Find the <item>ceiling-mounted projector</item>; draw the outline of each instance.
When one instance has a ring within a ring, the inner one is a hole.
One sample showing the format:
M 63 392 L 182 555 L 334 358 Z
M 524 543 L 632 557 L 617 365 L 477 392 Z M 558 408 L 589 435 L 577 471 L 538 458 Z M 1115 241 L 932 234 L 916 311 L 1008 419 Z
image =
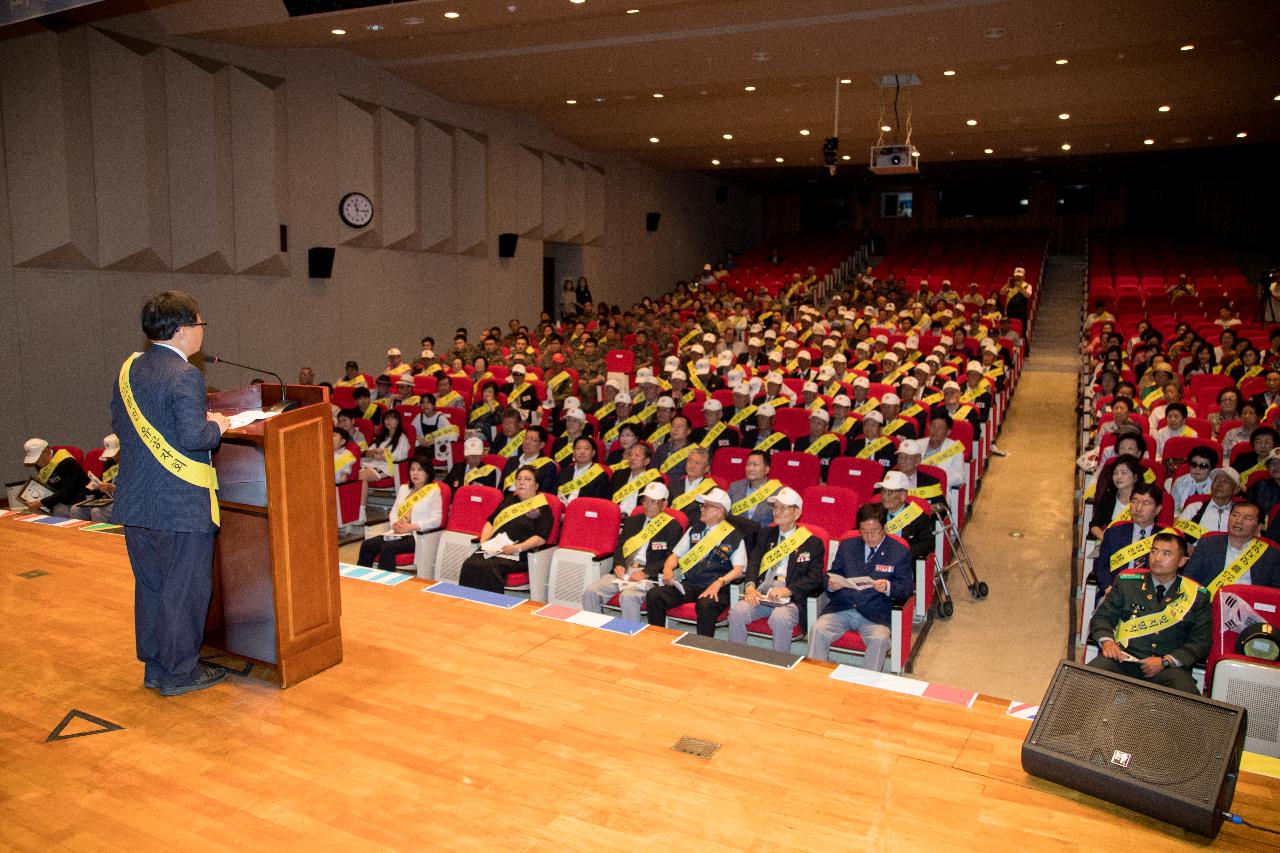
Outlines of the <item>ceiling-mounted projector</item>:
M 874 146 L 870 147 L 870 169 L 874 174 L 885 175 L 919 174 L 919 152 L 910 144 L 886 145 Z

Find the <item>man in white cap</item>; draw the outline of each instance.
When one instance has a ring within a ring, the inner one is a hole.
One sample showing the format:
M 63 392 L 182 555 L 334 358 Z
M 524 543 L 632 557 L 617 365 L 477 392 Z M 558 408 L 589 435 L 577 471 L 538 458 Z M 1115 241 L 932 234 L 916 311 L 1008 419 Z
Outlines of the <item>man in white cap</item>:
M 820 593 L 824 566 L 824 548 L 820 539 L 798 523 L 803 507 L 801 496 L 791 488 L 784 487 L 768 499 L 772 509 L 775 525 L 761 532 L 749 558 L 743 597 L 731 607 L 729 617 L 729 640 L 746 644 L 749 624 L 767 618 L 774 651 L 787 652 L 806 608 L 807 599 Z
M 633 400 L 631 394 L 621 390 L 613 397 L 614 411 L 599 420 L 599 427 L 602 438 L 607 447 L 617 440 L 618 434 L 622 425 L 626 423 L 640 424 L 633 416 Z
M 902 440 L 898 447 L 896 457 L 896 469 L 906 477 L 909 496 L 923 498 L 937 507 L 946 505 L 946 497 L 943 493 L 940 481 L 930 474 L 918 470 L 923 454 L 924 440 Z
M 977 410 L 980 423 L 986 422 L 992 402 L 991 384 L 985 377 L 982 362 L 975 360 L 969 360 L 966 366 L 966 378 L 960 397 L 961 401 L 974 406 Z
M 86 488 L 88 494 L 86 500 L 75 505 L 71 512 L 72 517 L 99 523 L 110 523 L 112 515 L 113 497 L 116 488 L 114 482 L 119 470 L 119 438 L 114 434 L 110 434 L 103 438 L 103 448 L 98 460 L 102 470 L 101 474 L 98 478 L 90 474 L 90 481 Z
M 1187 537 L 1190 548 L 1207 533 L 1228 533 L 1229 516 L 1241 491 L 1239 471 L 1230 466 L 1223 466 L 1212 471 L 1209 476 L 1209 494 L 1206 500 L 1188 500 L 1179 515 L 1179 521 L 1174 524 Z M 1202 454 L 1207 451 L 1196 448 L 1189 459 L 1189 464 L 1212 463 Z M 1280 467 L 1280 451 L 1273 450 L 1271 455 L 1278 455 L 1275 467 Z M 1274 467 L 1268 456 L 1268 468 Z
M 565 430 L 554 438 L 550 455 L 557 465 L 564 465 L 570 458 L 573 452 L 576 439 L 584 435 L 589 437 L 590 433 L 587 427 L 585 413 L 576 406 L 566 406 L 562 415 Z
M 900 417 L 901 401 L 895 392 L 887 392 L 880 398 L 880 411 L 885 421 L 884 434 L 894 436 L 900 439 L 914 439 L 916 435 L 916 424 L 914 420 Z
M 403 362 L 402 354 L 400 349 L 396 347 L 390 347 L 387 352 L 387 365 L 384 371 L 385 375 L 393 377 L 397 376 L 410 370 L 410 365 Z
M 529 374 L 525 365 L 516 362 L 510 369 L 511 384 L 509 388 L 501 389 L 508 395 L 508 406 L 513 408 L 520 412 L 522 417 L 526 417 L 540 405 L 536 388 L 533 383 L 533 376 Z
M 624 515 L 614 556 L 614 570 L 593 582 L 583 593 L 582 610 L 600 614 L 603 605 L 617 595 L 624 618 L 636 622 L 642 621 L 641 611 L 647 592 L 659 579 L 668 558 L 684 534 L 680 524 L 673 516 L 664 512 L 667 505 L 668 488 L 658 480 L 647 484 L 639 494 L 642 513 Z
M 730 597 L 728 584 L 740 577 L 746 568 L 748 557 L 742 534 L 727 518 L 731 503 L 729 496 L 719 488 L 697 496 L 696 501 L 701 506 L 699 518 L 691 523 L 664 564 L 661 585 L 647 590 L 646 599 L 648 624 L 665 627 L 668 610 L 693 601 L 697 617 L 697 634 L 711 638 L 721 615 L 728 607 Z
M 819 395 L 820 390 L 816 382 L 810 380 L 803 383 L 798 405 L 811 410 L 815 408 L 821 408 L 825 403 Z
M 732 392 L 732 407 L 721 413 L 727 424 L 739 430 L 741 439 L 738 446 L 747 446 L 749 442 L 754 443 L 754 434 L 757 428 L 756 415 L 758 407 L 753 401 L 753 394 L 750 381 L 744 381 L 733 387 Z
M 670 434 L 671 422 L 678 410 L 676 403 L 671 396 L 663 395 L 657 399 L 653 422 L 645 439 L 656 448 L 667 440 Z
M 769 372 L 765 378 L 765 387 L 764 396 L 766 401 L 775 408 L 796 404 L 798 396 L 794 390 L 784 383 L 784 378 L 781 372 L 775 370 Z
M 560 465 L 556 481 L 556 495 L 565 505 L 579 497 L 586 497 L 607 499 L 612 495 L 609 486 L 610 476 L 597 461 L 597 449 L 594 438 L 579 433 L 571 445 L 571 459 Z
M 960 420 L 967 420 L 973 425 L 976 435 L 980 429 L 979 417 L 977 411 L 972 405 L 960 401 L 961 389 L 959 384 L 952 380 L 948 380 L 942 385 L 943 402 L 939 405 L 952 417 L 953 421 Z
M 89 478 L 80 463 L 65 449 L 54 450 L 43 438 L 33 438 L 24 443 L 23 463 L 36 469 L 32 479 L 52 492 L 42 499 L 31 499 L 26 502 L 27 509 L 47 512 L 54 516 L 71 517 L 72 506 L 85 499 Z
M 794 450 L 807 453 L 819 458 L 824 483 L 831 460 L 842 453 L 842 440 L 840 436 L 827 430 L 831 418 L 823 408 L 811 411 L 809 419 L 809 434 L 800 438 L 795 442 Z
M 877 410 L 880 404 L 879 397 L 870 395 L 870 380 L 865 376 L 858 376 L 853 379 L 851 386 L 852 393 L 851 402 L 852 412 L 859 416 L 864 416 L 869 412 Z
M 914 559 L 925 559 L 934 550 L 935 542 L 933 518 L 929 506 L 921 501 L 908 501 L 908 492 L 910 485 L 905 476 L 900 471 L 888 471 L 874 488 L 880 493 L 880 501 L 887 514 L 885 529 L 888 534 L 899 536 L 906 540 Z
M 879 672 L 891 646 L 891 619 L 893 602 L 907 600 L 914 587 L 913 561 L 910 548 L 886 534 L 887 514 L 882 504 L 866 503 L 859 508 L 854 518 L 860 534 L 844 540 L 840 545 L 827 578 L 828 604 L 811 629 L 808 656 L 818 660 L 827 660 L 831 644 L 849 631 L 857 631 L 865 646 L 863 668 Z
M 485 448 L 484 443 L 479 437 L 471 436 L 466 439 L 463 446 L 464 458 L 450 468 L 444 479 L 454 496 L 463 485 L 478 485 L 492 487 L 498 487 L 500 471 L 495 465 L 484 463 L 483 458 Z
M 748 338 L 745 352 L 740 355 L 737 360 L 738 364 L 754 369 L 763 365 L 768 361 L 762 349 L 764 344 L 763 339 L 754 334 Z
M 845 394 L 841 393 L 834 396 L 832 400 L 832 413 L 829 428 L 831 432 L 850 438 L 860 434 L 859 421 L 851 415 L 851 399 Z
M 753 441 L 750 446 L 759 450 L 771 452 L 786 451 L 791 449 L 791 441 L 784 433 L 774 430 L 773 426 L 777 411 L 771 403 L 763 403 L 756 409 L 756 421 Z M 744 438 L 749 438 L 744 431 Z
M 739 430 L 735 427 L 730 426 L 722 419 L 723 407 L 720 401 L 714 398 L 709 398 L 703 403 L 704 426 L 693 431 L 692 441 L 709 450 L 711 454 L 724 447 L 738 447 L 741 439 Z
M 659 400 L 667 398 L 678 401 L 681 405 L 693 401 L 696 396 L 695 390 L 689 386 L 687 372 L 678 368 L 669 373 L 668 377 L 671 387 L 670 393 Z

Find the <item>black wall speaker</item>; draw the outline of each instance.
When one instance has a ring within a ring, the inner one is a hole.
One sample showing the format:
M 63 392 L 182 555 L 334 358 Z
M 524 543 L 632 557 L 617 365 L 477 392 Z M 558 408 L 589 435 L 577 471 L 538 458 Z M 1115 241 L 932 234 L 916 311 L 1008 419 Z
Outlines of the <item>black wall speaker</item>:
M 716 186 L 715 197 L 716 202 L 723 204 L 728 201 L 729 191 L 728 186 L 722 185 Z
M 327 279 L 331 277 L 335 253 L 335 249 L 331 247 L 310 247 L 308 251 L 308 260 L 309 278 Z
M 1026 772 L 1211 838 L 1216 836 L 1233 797 L 1246 728 L 1243 708 L 1062 660 L 1022 748 L 1022 766 Z
M 649 232 L 657 232 L 661 215 L 659 212 L 648 212 L 646 215 L 646 230 Z
M 518 240 L 518 234 L 514 233 L 500 233 L 498 236 L 498 253 L 500 258 L 510 258 L 515 256 Z

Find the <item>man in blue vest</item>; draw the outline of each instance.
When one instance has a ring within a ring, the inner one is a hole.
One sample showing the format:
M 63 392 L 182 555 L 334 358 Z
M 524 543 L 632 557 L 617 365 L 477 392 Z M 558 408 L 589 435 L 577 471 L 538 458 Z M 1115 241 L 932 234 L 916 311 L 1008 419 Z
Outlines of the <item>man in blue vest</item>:
M 202 348 L 204 324 L 195 298 L 179 291 L 164 291 L 148 301 L 141 310 L 141 328 L 152 345 L 143 353 L 130 357 L 121 370 L 111 402 L 112 426 L 122 445 L 112 520 L 125 526 L 126 547 L 135 577 L 135 628 L 137 655 L 145 664 L 144 685 L 169 697 L 210 687 L 226 677 L 226 669 L 198 662 L 212 586 L 212 557 L 218 517 L 211 453 L 230 424 L 224 415 L 208 412 L 204 375 L 186 360 Z

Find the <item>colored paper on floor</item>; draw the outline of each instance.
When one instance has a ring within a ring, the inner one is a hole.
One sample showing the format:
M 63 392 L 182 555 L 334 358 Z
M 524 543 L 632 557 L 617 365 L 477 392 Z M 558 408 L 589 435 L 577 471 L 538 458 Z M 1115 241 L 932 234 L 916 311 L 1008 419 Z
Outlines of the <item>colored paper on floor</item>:
M 357 580 L 361 580 L 388 586 L 395 586 L 411 579 L 411 575 L 394 572 L 389 572 L 372 568 L 343 563 L 339 563 L 340 576 Z
M 1039 705 L 1024 703 L 1015 701 L 1011 701 L 1006 712 L 1008 716 L 1029 720 L 1035 720 L 1039 709 Z
M 609 631 L 627 636 L 633 636 L 643 630 L 648 625 L 609 615 L 593 613 L 576 608 L 563 605 L 546 605 L 533 613 L 535 615 Z
M 793 669 L 802 660 L 801 656 L 745 644 L 726 641 L 694 634 L 686 633 L 673 641 L 673 645 L 685 647 L 787 670 Z
M 50 516 L 34 514 L 19 520 L 23 521 L 53 526 L 59 526 L 64 522 L 69 521 L 67 519 L 55 516 Z
M 475 589 L 447 582 L 441 582 L 422 590 L 426 593 L 461 599 L 505 609 L 511 609 L 521 604 L 525 599 L 517 598 L 487 591 Z
M 872 672 L 862 668 L 840 664 L 831 673 L 829 677 L 833 679 L 915 696 L 922 696 L 929 683 L 878 672 Z
M 943 685 L 939 685 L 930 683 L 921 695 L 927 698 L 959 705 L 971 708 L 978 695 L 976 692 L 968 691 Z
M 82 528 L 93 523 L 91 521 L 80 519 L 66 519 L 61 523 L 56 526 L 66 528 Z
M 80 529 L 87 532 L 105 532 L 117 529 L 122 529 L 121 525 L 100 522 L 98 523 L 89 523 Z

